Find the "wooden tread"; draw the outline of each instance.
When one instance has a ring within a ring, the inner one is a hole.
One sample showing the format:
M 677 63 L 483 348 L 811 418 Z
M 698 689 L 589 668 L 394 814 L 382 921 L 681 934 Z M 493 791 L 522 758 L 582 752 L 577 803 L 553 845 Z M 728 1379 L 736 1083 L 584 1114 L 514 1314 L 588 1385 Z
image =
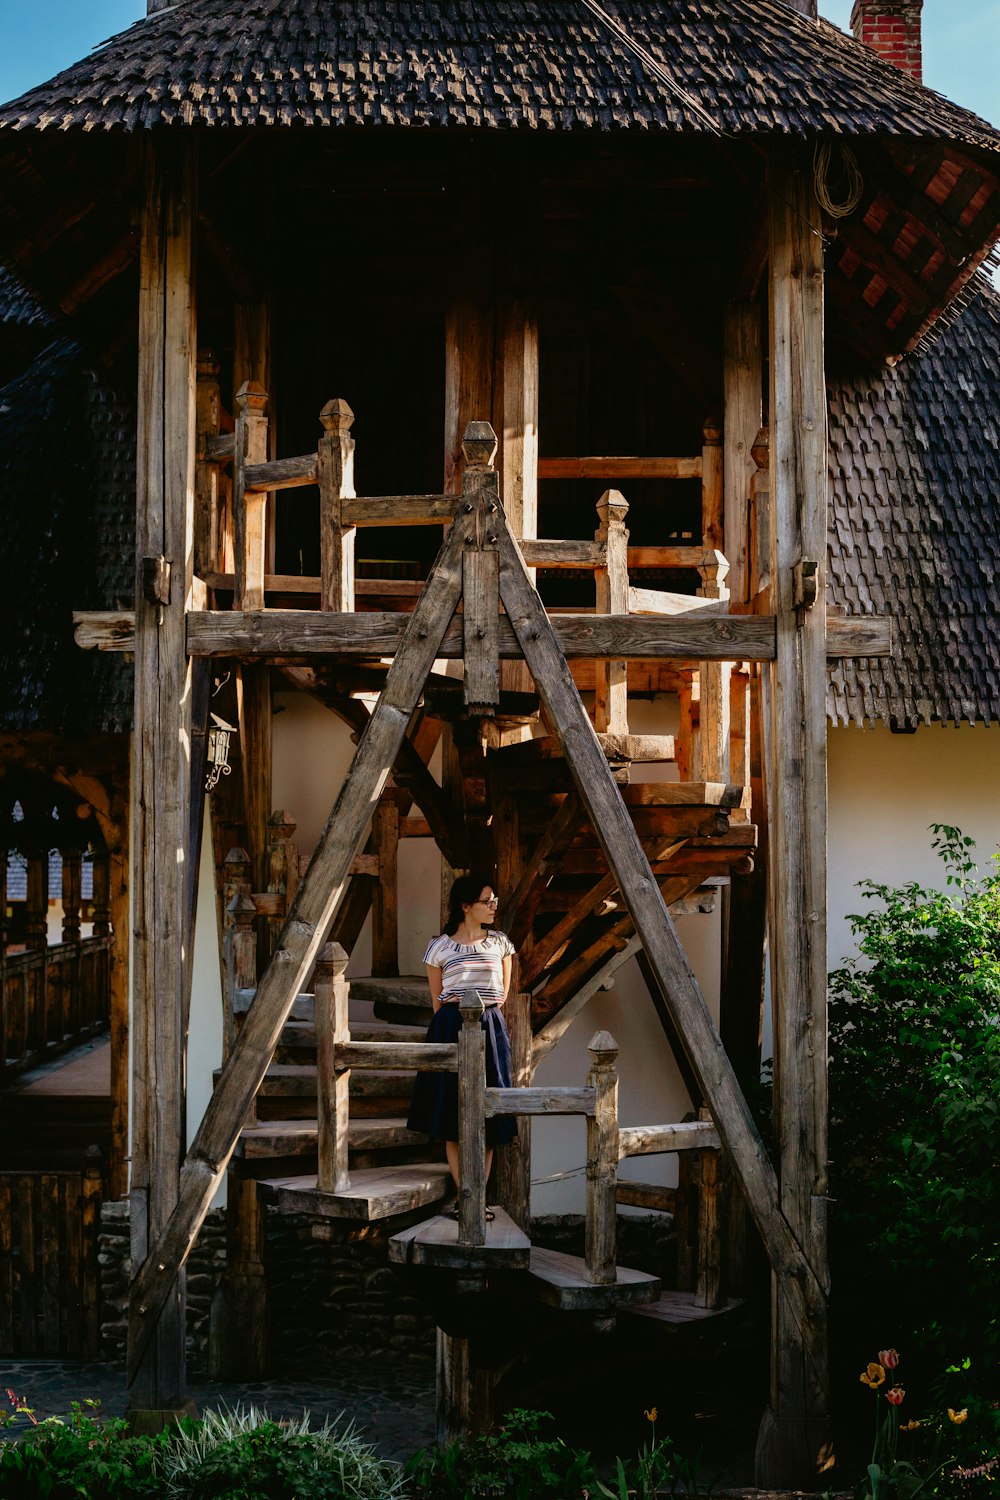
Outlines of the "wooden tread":
M 655 1301 L 662 1289 L 661 1279 L 648 1273 L 617 1265 L 617 1282 L 599 1286 L 588 1280 L 584 1258 L 533 1246 L 530 1256 L 529 1272 L 535 1294 L 547 1305 L 566 1311 L 599 1311 Z
M 316 1175 L 262 1179 L 258 1186 L 282 1211 L 307 1213 L 330 1218 L 368 1222 L 392 1217 L 442 1201 L 454 1190 L 449 1170 L 446 1164 L 430 1164 L 419 1166 L 398 1166 L 362 1169 L 350 1172 L 350 1186 L 342 1192 L 334 1194 L 318 1192 Z
M 425 976 L 389 976 L 351 979 L 351 999 L 373 1002 L 375 1018 L 386 1022 L 427 1026 L 433 1013 L 429 987 Z
M 741 1310 L 746 1304 L 742 1299 L 729 1300 L 719 1308 L 709 1308 L 696 1304 L 694 1292 L 664 1290 L 655 1301 L 623 1309 L 630 1316 L 638 1316 L 663 1326 L 666 1332 L 675 1332 L 683 1328 L 703 1326 L 707 1322 L 731 1316 Z
M 459 1226 L 456 1219 L 440 1215 L 422 1222 L 392 1237 L 389 1243 L 389 1259 L 391 1263 L 440 1267 L 458 1271 L 523 1270 L 528 1268 L 531 1251 L 530 1240 L 502 1209 L 494 1208 L 494 1219 L 486 1224 L 486 1242 L 480 1246 L 463 1246 L 458 1243 Z
M 303 1155 L 314 1155 L 317 1149 L 318 1126 L 314 1118 L 267 1121 L 246 1126 L 242 1129 L 235 1155 L 246 1160 Z M 388 1149 L 393 1147 L 425 1145 L 428 1138 L 407 1128 L 405 1117 L 350 1119 L 348 1129 L 348 1144 L 351 1151 Z

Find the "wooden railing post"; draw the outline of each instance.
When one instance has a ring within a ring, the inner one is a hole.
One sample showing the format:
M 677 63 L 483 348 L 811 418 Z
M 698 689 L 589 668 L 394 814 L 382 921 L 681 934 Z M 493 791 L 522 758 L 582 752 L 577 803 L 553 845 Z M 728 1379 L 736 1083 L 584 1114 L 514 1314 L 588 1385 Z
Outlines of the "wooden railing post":
M 79 851 L 62 852 L 62 944 L 74 946 L 73 955 L 64 955 L 59 978 L 60 1003 L 56 1024 L 56 1041 L 61 1041 L 65 1036 L 78 1033 L 82 1027 L 95 1019 L 85 1004 L 83 973 L 80 950 L 81 931 L 82 881 L 82 855 Z
M 459 1036 L 458 1083 L 459 1105 L 459 1179 L 458 1198 L 459 1220 L 459 1243 L 465 1245 L 481 1245 L 485 1243 L 485 1034 L 481 1024 L 485 1006 L 476 991 L 466 990 L 460 1002 L 462 1028 Z
M 47 936 L 48 886 L 48 858 L 46 854 L 33 854 L 28 856 L 25 931 L 25 947 L 40 954 L 38 966 L 25 975 L 25 1054 L 44 1051 L 47 1040 L 48 943 Z
M 350 1069 L 336 1066 L 336 1047 L 350 1040 L 348 1013 L 349 984 L 344 977 L 349 957 L 339 943 L 326 943 L 316 962 L 314 980 L 314 1021 L 316 1030 L 318 1118 L 318 1191 L 332 1193 L 345 1191 L 350 1185 L 348 1163 L 349 1092 Z
M 618 490 L 608 490 L 601 496 L 596 508 L 600 521 L 594 537 L 604 551 L 604 562 L 595 568 L 596 613 L 627 614 L 629 609 L 628 543 L 629 535 L 625 522 L 629 507 L 623 495 Z M 598 732 L 628 733 L 627 666 L 626 661 L 596 661 L 595 666 L 595 691 L 594 708 L 595 726 Z
M 95 852 L 92 867 L 92 897 L 91 901 L 92 919 L 92 936 L 105 938 L 110 935 L 110 860 L 107 850 Z
M 371 971 L 373 976 L 394 976 L 399 974 L 398 955 L 398 862 L 399 810 L 395 789 L 389 788 L 382 793 L 373 816 L 372 825 L 373 842 L 378 860 L 378 878 L 373 887 L 371 934 L 372 949 Z
M 317 473 L 320 498 L 321 610 L 349 612 L 354 610 L 354 576 L 355 528 L 342 525 L 342 501 L 355 496 L 353 476 L 355 442 L 350 433 L 355 414 L 345 400 L 337 398 L 326 403 L 319 414 L 323 430 L 317 449 Z
M 235 998 L 238 991 L 255 989 L 257 981 L 257 940 L 253 924 L 256 913 L 255 903 L 247 892 L 238 892 L 232 899 L 227 908 L 226 961 L 229 978 L 229 991 L 225 999 L 224 1032 L 224 1058 L 230 1054 L 235 1038 Z
M 245 469 L 249 465 L 267 462 L 267 394 L 257 383 L 248 381 L 240 387 L 236 398 L 237 408 L 233 478 L 235 576 L 233 606 L 237 610 L 259 610 L 264 608 L 264 581 L 266 566 L 266 492 L 245 493 Z
M 699 721 L 700 725 L 700 780 L 724 783 L 728 778 L 729 684 L 730 663 L 721 662 L 702 662 L 699 667 L 700 699 Z M 725 580 L 729 570 L 728 563 L 720 551 L 706 551 L 705 559 L 698 570 L 702 582 L 697 594 L 702 597 L 722 600 L 729 598 Z
M 703 1148 L 696 1153 L 696 1178 L 698 1185 L 697 1220 L 697 1269 L 695 1289 L 695 1304 L 707 1308 L 717 1308 L 722 1302 L 722 1247 L 720 1151 L 716 1148 Z M 704 1107 L 699 1110 L 699 1119 L 709 1123 L 712 1118 L 710 1111 Z
M 201 577 L 224 566 L 220 548 L 219 464 L 207 458 L 207 440 L 219 434 L 221 407 L 218 364 L 211 351 L 203 350 L 198 355 L 196 386 L 196 452 L 194 530 L 194 573 Z
M 284 921 L 293 901 L 298 883 L 298 851 L 293 839 L 298 824 L 283 811 L 275 810 L 269 820 L 267 892 L 283 896 L 283 903 L 279 914 L 267 918 L 268 942 L 267 958 L 275 951 Z
M 595 1091 L 594 1115 L 587 1117 L 586 1230 L 585 1255 L 588 1279 L 595 1284 L 613 1284 L 616 1280 L 616 1198 L 619 1151 L 617 1046 L 613 1037 L 607 1031 L 598 1031 L 587 1046 L 592 1062 L 586 1085 Z
M 759 431 L 751 451 L 756 468 L 751 480 L 749 520 L 748 563 L 750 570 L 750 598 L 765 594 L 769 590 L 771 578 L 770 561 L 770 533 L 771 521 L 769 455 L 769 429 L 765 424 Z M 771 603 L 763 598 L 758 601 L 758 608 L 770 613 Z

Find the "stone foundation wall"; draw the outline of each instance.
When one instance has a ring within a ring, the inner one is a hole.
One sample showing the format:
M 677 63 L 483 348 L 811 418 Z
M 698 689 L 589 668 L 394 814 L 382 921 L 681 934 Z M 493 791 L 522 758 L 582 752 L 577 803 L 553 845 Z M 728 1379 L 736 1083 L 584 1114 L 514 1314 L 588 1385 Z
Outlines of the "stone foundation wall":
M 390 1350 L 400 1358 L 427 1358 L 434 1348 L 434 1324 L 423 1303 L 414 1296 L 407 1277 L 389 1268 L 387 1246 L 389 1232 L 376 1226 L 347 1227 L 301 1215 L 267 1214 L 265 1266 L 268 1289 L 268 1368 L 274 1374 L 328 1367 L 332 1357 Z M 128 1203 L 111 1201 L 102 1206 L 99 1248 L 102 1359 L 125 1364 L 130 1257 Z M 190 1375 L 206 1375 L 211 1300 L 226 1263 L 225 1211 L 210 1212 L 187 1265 L 187 1354 Z

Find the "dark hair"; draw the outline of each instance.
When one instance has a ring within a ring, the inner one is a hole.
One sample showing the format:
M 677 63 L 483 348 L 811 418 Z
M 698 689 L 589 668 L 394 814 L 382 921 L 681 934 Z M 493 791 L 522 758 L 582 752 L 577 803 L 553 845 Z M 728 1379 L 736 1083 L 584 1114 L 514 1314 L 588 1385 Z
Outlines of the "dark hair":
M 484 887 L 489 886 L 492 890 L 492 881 L 487 877 L 473 872 L 456 878 L 449 893 L 448 915 L 444 930 L 446 935 L 452 936 L 463 922 L 465 915 L 463 907 L 477 902 Z

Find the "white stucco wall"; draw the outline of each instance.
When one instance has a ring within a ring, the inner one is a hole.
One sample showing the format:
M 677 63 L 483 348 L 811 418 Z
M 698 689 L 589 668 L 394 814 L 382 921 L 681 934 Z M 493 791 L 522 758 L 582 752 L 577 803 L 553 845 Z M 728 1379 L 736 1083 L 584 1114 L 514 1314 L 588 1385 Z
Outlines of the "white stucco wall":
M 864 877 L 898 885 L 913 880 L 935 886 L 943 885 L 943 866 L 931 849 L 930 823 L 952 824 L 976 840 L 978 863 L 983 870 L 1000 843 L 1000 727 L 930 725 L 911 735 L 894 735 L 887 729 L 832 729 L 828 739 L 829 836 L 829 955 L 831 968 L 855 950 L 847 915 L 865 908 L 856 884 Z

